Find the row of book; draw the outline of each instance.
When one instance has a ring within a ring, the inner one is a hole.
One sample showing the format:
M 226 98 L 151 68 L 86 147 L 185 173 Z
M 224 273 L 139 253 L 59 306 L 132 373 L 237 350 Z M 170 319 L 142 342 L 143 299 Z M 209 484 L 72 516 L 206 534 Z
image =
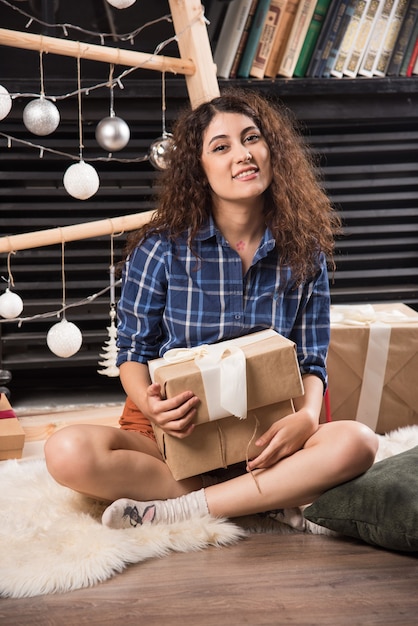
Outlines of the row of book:
M 219 78 L 254 78 L 299 77 L 322 78 L 405 76 L 418 75 L 418 0 L 211 0 L 207 11 L 208 29 Z

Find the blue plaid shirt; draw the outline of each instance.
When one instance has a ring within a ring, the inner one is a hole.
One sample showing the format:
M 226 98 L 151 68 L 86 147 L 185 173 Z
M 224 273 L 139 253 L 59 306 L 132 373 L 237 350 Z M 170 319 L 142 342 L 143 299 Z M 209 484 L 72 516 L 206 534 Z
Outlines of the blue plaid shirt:
M 329 286 L 325 257 L 321 255 L 317 276 L 295 288 L 290 268 L 280 265 L 275 242 L 269 229 L 265 232 L 250 268 L 244 277 L 240 258 L 210 219 L 208 225 L 196 236 L 195 247 L 196 256 L 187 245 L 187 235 L 174 243 L 160 235 L 152 235 L 131 253 L 125 264 L 121 297 L 118 306 L 118 366 L 127 360 L 145 363 L 164 354 L 168 349 L 179 347 L 191 347 L 205 343 L 209 344 L 270 328 L 295 342 L 301 374 L 313 373 L 326 382 L 325 362 L 329 340 Z

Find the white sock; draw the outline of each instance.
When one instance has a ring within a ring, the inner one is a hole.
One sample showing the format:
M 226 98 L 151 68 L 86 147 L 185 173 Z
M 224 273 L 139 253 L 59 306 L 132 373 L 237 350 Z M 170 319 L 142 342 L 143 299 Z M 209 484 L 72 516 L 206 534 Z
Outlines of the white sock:
M 209 514 L 204 489 L 202 489 L 174 499 L 150 501 L 144 502 L 127 499 L 121 499 L 117 500 L 105 510 L 102 516 L 102 524 L 111 528 L 118 528 L 116 529 L 135 527 L 140 525 L 159 522 L 172 523 L 187 520 L 196 517 L 202 517 Z

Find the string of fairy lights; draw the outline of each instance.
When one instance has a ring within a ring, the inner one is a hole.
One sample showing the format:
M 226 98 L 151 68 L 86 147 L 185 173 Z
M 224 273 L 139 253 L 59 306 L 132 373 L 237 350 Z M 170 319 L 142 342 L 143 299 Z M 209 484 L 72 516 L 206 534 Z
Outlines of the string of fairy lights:
M 95 161 L 134 163 L 148 161 L 157 169 L 165 169 L 167 152 L 172 148 L 172 137 L 165 129 L 165 76 L 162 72 L 162 135 L 152 143 L 147 154 L 132 158 L 115 157 L 114 153 L 126 147 L 130 139 L 130 130 L 128 124 L 114 112 L 114 92 L 116 88 L 123 89 L 123 79 L 139 68 L 135 67 L 125 69 L 118 76 L 114 76 L 114 66 L 110 64 L 108 80 L 85 87 L 81 87 L 81 60 L 77 57 L 77 89 L 68 93 L 56 95 L 46 95 L 44 85 L 43 51 L 39 55 L 40 93 L 10 93 L 4 85 L 0 85 L 0 122 L 9 116 L 15 98 L 29 98 L 28 102 L 23 111 L 23 123 L 28 132 L 38 137 L 50 136 L 59 126 L 60 114 L 56 103 L 67 98 L 77 98 L 78 110 L 78 155 L 70 154 L 27 139 L 21 139 L 0 130 L 0 137 L 6 140 L 9 150 L 15 143 L 39 150 L 40 159 L 47 152 L 75 162 L 63 174 L 63 185 L 68 194 L 79 200 L 87 200 L 98 191 L 100 184 L 98 173 L 91 163 Z M 0 299 L 0 324 L 14 322 L 20 327 L 24 322 L 55 317 L 60 320 L 50 328 L 47 334 L 47 344 L 50 350 L 59 357 L 68 358 L 78 352 L 82 344 L 82 334 L 78 327 L 66 319 L 66 311 L 70 308 L 81 306 L 110 292 L 110 325 L 107 329 L 108 339 L 102 349 L 100 365 L 104 367 L 99 373 L 109 376 L 117 376 L 116 357 L 116 305 L 115 288 L 120 285 L 120 280 L 115 280 L 115 268 L 113 260 L 113 238 L 118 235 L 111 234 L 110 285 L 98 292 L 77 302 L 67 304 L 65 293 L 65 259 L 64 242 L 61 250 L 62 306 L 57 310 L 26 317 L 21 316 L 24 306 L 22 299 L 16 292 L 11 267 L 11 259 L 15 252 L 9 252 L 7 259 L 7 278 L 0 276 L 8 284 Z M 107 156 L 84 158 L 83 147 L 82 99 L 95 89 L 108 88 L 110 97 L 109 114 L 97 124 L 95 135 L 98 145 L 107 152 Z M 47 23 L 7 0 L 0 0 L 0 4 L 20 14 L 26 21 L 26 30 L 34 23 L 41 26 L 61 30 L 64 37 L 73 31 L 97 38 L 103 46 L 106 39 L 134 42 L 143 30 L 161 21 L 172 22 L 171 15 L 166 15 L 142 25 L 130 32 L 124 34 L 96 32 L 68 23 Z M 136 0 L 105 0 L 116 9 L 124 9 L 134 4 Z M 178 39 L 175 35 L 157 44 L 152 56 L 157 55 L 170 43 Z M 203 13 L 195 19 L 205 19 Z

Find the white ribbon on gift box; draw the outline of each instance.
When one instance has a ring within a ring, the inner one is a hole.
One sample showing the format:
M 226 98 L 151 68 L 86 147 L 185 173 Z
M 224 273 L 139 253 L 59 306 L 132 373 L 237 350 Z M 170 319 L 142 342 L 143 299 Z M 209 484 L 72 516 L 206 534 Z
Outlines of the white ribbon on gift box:
M 377 426 L 384 385 L 384 380 L 390 344 L 391 330 L 390 323 L 403 323 L 416 320 L 395 309 L 387 311 L 376 311 L 372 305 L 349 305 L 331 308 L 331 324 L 344 324 L 358 326 L 368 326 L 370 330 L 365 364 L 358 406 L 355 419 L 367 425 L 375 431 Z
M 203 345 L 192 348 L 181 348 L 168 350 L 160 360 L 149 363 L 151 378 L 158 367 L 193 360 L 200 371 L 204 387 L 209 417 L 210 422 L 232 415 L 242 419 L 247 418 L 247 400 L 246 357 L 241 347 L 278 335 L 273 329 L 268 330 L 221 342 L 217 344 Z

